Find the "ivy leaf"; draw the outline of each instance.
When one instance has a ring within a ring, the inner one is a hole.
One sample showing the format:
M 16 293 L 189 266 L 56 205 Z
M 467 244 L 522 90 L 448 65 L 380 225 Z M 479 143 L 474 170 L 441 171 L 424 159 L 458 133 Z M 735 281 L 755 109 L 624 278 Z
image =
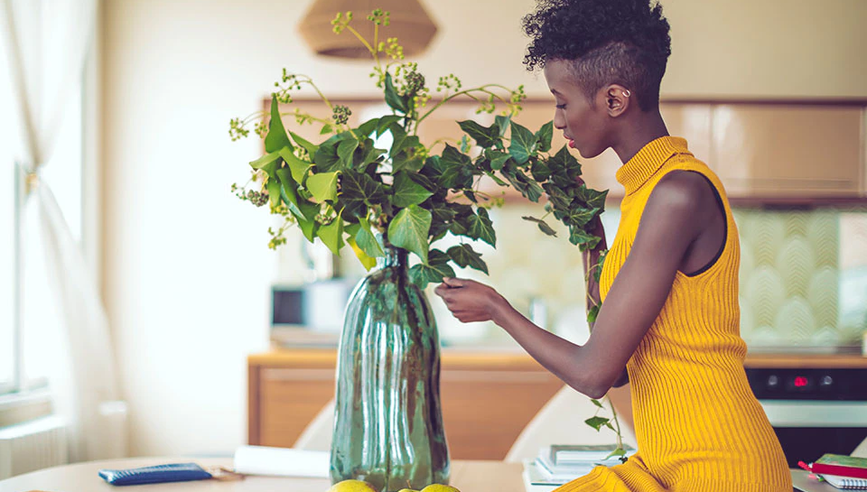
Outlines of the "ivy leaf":
M 491 169 L 494 171 L 499 171 L 503 169 L 504 165 L 511 157 L 510 155 L 504 152 L 499 151 L 490 149 L 486 149 L 485 154 L 486 158 L 490 160 L 491 164 Z
M 549 122 L 545 124 L 537 131 L 535 135 L 537 139 L 537 147 L 540 152 L 548 152 L 551 148 L 551 142 L 553 135 L 553 121 L 549 121 Z
M 539 159 L 532 163 L 531 169 L 531 173 L 535 181 L 542 182 L 546 180 L 550 177 L 551 171 L 546 161 L 542 159 Z
M 489 217 L 487 210 L 483 208 L 479 208 L 476 214 L 472 214 L 465 219 L 467 223 L 467 236 L 474 239 L 480 239 L 492 246 L 496 247 L 496 236 L 492 222 Z
M 556 237 L 557 235 L 556 231 L 552 228 L 544 221 L 540 219 L 530 216 L 522 216 L 522 219 L 533 222 L 537 223 L 540 230 L 544 233 L 549 236 Z
M 446 147 L 442 154 L 441 158 L 434 161 L 435 166 L 439 172 L 439 178 L 438 180 L 443 188 L 469 188 L 472 184 L 472 174 L 471 170 L 472 164 L 471 158 L 446 143 Z
M 357 257 L 366 270 L 369 271 L 376 265 L 376 259 L 368 255 L 358 246 L 357 241 L 353 237 L 349 237 L 347 240 Z
M 604 210 L 605 202 L 609 190 L 598 191 L 588 188 L 583 184 L 576 189 L 576 197 L 580 200 L 584 202 L 589 206 L 593 208 L 597 208 L 600 210 Z
M 368 137 L 376 131 L 380 123 L 380 118 L 375 118 L 365 122 L 358 127 L 355 132 L 357 136 L 362 137 Z
M 337 147 L 337 155 L 344 168 L 351 167 L 353 163 L 353 154 L 360 144 L 355 138 L 347 138 L 340 142 Z
M 312 244 L 318 232 L 318 228 L 319 224 L 313 220 L 303 220 L 299 218 L 298 220 L 298 224 L 301 229 L 302 233 L 307 240 Z
M 291 174 L 290 169 L 284 167 L 277 170 L 276 174 L 282 186 L 282 188 L 280 196 L 287 202 L 287 206 L 291 205 L 297 208 L 298 207 L 297 188 L 297 184 Z
M 269 124 L 269 131 L 265 139 L 265 150 L 269 153 L 278 151 L 284 147 L 294 148 L 286 132 L 279 113 L 279 105 L 276 96 L 272 96 L 271 107 L 271 118 Z
M 585 423 L 600 432 L 602 427 L 607 425 L 610 419 L 596 416 L 585 420 Z
M 318 235 L 322 241 L 335 255 L 339 256 L 339 250 L 344 246 L 343 237 L 343 220 L 339 214 L 330 224 L 319 226 Z
M 589 249 L 593 249 L 601 240 L 601 238 L 591 235 L 579 227 L 574 226 L 570 226 L 570 237 L 569 239 L 572 244 L 579 246 L 581 252 Z
M 328 134 L 333 132 L 333 126 L 330 124 L 324 124 L 320 132 L 320 135 Z
M 618 448 L 614 450 L 602 460 L 604 461 L 616 456 L 624 456 L 626 455 L 626 451 L 622 448 Z
M 423 289 L 430 283 L 437 282 L 442 282 L 444 277 L 455 277 L 455 272 L 448 264 L 449 256 L 437 249 L 430 250 L 429 261 L 412 266 L 409 271 L 409 277 L 411 281 Z
M 394 87 L 391 75 L 390 73 L 386 72 L 385 83 L 385 101 L 394 110 L 404 114 L 407 113 L 407 109 L 406 102 L 403 97 L 399 96 Z
M 551 180 L 559 186 L 567 188 L 572 187 L 575 183 L 577 177 L 581 175 L 581 165 L 574 156 L 570 153 L 565 144 L 556 155 L 548 160 L 547 163 L 551 171 Z
M 577 207 L 571 209 L 566 217 L 566 222 L 570 225 L 582 227 L 591 221 L 596 216 L 599 211 L 598 208 L 589 209 Z
M 279 180 L 275 174 L 270 174 L 266 185 L 269 196 L 270 205 L 272 209 L 280 204 L 281 196 L 280 192 L 281 190 L 281 185 Z
M 412 205 L 417 205 L 422 203 L 433 194 L 422 186 L 413 181 L 405 172 L 398 172 L 395 176 L 393 187 L 393 194 L 392 203 L 397 207 L 403 208 Z
M 305 175 L 313 164 L 302 160 L 295 156 L 289 147 L 285 147 L 279 151 L 280 155 L 287 164 L 294 180 L 298 183 L 303 183 Z
M 306 183 L 306 187 L 312 194 L 315 199 L 320 202 L 329 201 L 334 201 L 337 196 L 337 172 L 331 172 L 329 173 L 320 173 L 309 176 Z
M 395 115 L 387 115 L 380 118 L 380 122 L 376 132 L 377 138 L 394 126 L 400 126 L 395 124 L 403 118 L 403 116 Z
M 603 404 L 598 400 L 596 399 L 591 399 L 590 401 L 596 406 L 599 408 L 604 408 Z
M 499 130 L 499 137 L 504 137 L 510 125 L 511 119 L 511 115 L 503 116 L 499 115 L 495 117 L 495 122 Z
M 326 172 L 333 170 L 341 170 L 344 168 L 337 166 L 341 159 L 337 152 L 338 145 L 346 139 L 354 139 L 349 132 L 344 132 L 331 137 L 321 144 L 314 155 L 313 159 L 319 171 Z
M 403 248 L 417 255 L 424 263 L 428 262 L 428 245 L 427 240 L 431 222 L 431 212 L 416 205 L 411 205 L 399 212 L 391 222 L 388 229 L 388 239 L 395 246 Z
M 462 245 L 450 247 L 447 252 L 449 257 L 458 265 L 463 268 L 470 267 L 488 274 L 489 273 L 485 263 L 481 258 L 481 254 L 475 252 L 470 244 L 460 244 Z
M 594 272 L 594 278 L 596 282 L 599 282 L 604 264 L 606 258 L 609 250 L 602 250 L 599 254 L 596 266 Z
M 600 309 L 598 305 L 594 305 L 588 310 L 587 317 L 587 322 L 591 324 L 596 322 L 597 317 Z
M 295 133 L 290 131 L 290 134 L 297 144 L 303 148 L 307 150 L 307 151 L 310 156 L 314 156 L 318 149 L 318 145 L 312 143 L 300 136 Z
M 360 218 L 359 223 L 360 227 L 355 235 L 355 240 L 359 248 L 368 256 L 373 258 L 385 256 L 381 246 L 372 232 L 369 221 L 365 218 Z
M 367 206 L 372 206 L 386 202 L 386 194 L 381 184 L 366 174 L 348 170 L 342 174 L 341 183 L 341 199 L 345 206 L 345 210 L 352 215 L 359 217 L 366 217 L 367 213 Z
M 493 146 L 496 138 L 498 138 L 499 128 L 496 123 L 490 127 L 485 127 L 474 121 L 470 120 L 466 120 L 458 122 L 461 129 L 472 138 L 474 139 L 479 146 L 487 148 Z
M 537 137 L 528 129 L 512 121 L 511 144 L 509 148 L 509 153 L 519 166 L 526 163 L 530 157 L 536 154 L 537 146 Z
M 403 151 L 393 158 L 392 163 L 392 174 L 402 171 L 409 171 L 415 173 L 421 170 L 424 165 L 423 159 L 413 156 L 409 156 L 407 152 Z M 423 177 L 425 176 L 417 175 Z
M 254 169 L 261 170 L 270 175 L 276 171 L 277 167 L 277 160 L 281 157 L 279 152 L 275 151 L 265 155 L 254 161 L 250 162 L 250 166 Z

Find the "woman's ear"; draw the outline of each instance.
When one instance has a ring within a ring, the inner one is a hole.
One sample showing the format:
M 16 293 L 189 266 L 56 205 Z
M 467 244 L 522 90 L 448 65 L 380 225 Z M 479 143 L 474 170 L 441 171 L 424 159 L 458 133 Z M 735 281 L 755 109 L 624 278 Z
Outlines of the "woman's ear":
M 617 117 L 625 113 L 632 102 L 633 95 L 630 90 L 618 84 L 612 84 L 605 88 L 604 92 L 605 96 L 605 107 L 610 117 Z

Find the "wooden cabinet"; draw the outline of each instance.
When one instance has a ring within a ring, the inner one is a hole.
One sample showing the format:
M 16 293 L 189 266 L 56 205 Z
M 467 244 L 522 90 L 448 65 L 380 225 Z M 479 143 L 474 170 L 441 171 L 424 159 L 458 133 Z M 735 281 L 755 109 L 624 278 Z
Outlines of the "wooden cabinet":
M 503 459 L 524 427 L 553 395 L 563 386 L 562 382 L 525 354 L 458 353 L 446 351 L 442 354 L 441 392 L 444 424 L 452 459 Z M 248 444 L 257 445 L 291 447 L 309 422 L 334 395 L 336 351 L 297 349 L 251 355 L 248 359 Z

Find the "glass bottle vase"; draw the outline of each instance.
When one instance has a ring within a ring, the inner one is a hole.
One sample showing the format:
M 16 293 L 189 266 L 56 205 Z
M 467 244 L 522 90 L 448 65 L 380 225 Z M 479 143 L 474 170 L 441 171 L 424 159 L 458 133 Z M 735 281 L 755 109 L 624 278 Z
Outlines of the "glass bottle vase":
M 338 353 L 335 411 L 330 470 L 332 483 L 352 478 L 366 481 L 382 492 L 395 492 L 406 487 L 418 490 L 431 483 L 448 484 L 450 462 L 442 421 L 439 388 L 440 364 L 439 343 L 435 320 L 427 298 L 419 287 L 409 281 L 406 250 L 389 247 L 376 269 L 358 283 L 348 302 Z

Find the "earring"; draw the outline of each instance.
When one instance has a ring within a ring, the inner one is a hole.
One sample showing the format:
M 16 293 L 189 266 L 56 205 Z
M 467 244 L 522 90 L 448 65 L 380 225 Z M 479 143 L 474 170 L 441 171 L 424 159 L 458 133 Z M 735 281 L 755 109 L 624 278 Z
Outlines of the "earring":
M 630 97 L 631 95 L 631 94 L 630 90 L 626 89 L 628 90 L 623 91 L 623 93 L 622 93 L 624 97 Z

